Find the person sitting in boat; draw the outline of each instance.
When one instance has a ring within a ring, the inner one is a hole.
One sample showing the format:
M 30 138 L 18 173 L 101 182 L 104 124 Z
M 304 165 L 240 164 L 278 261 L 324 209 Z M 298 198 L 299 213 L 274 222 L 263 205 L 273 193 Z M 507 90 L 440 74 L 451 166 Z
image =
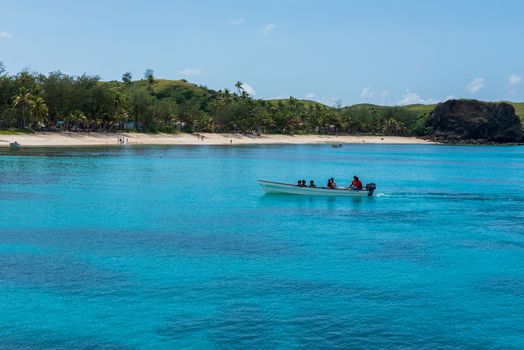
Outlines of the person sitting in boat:
M 309 188 L 310 187 L 316 187 L 316 186 L 313 180 L 310 180 Z
M 302 180 L 298 180 L 297 183 L 297 185 L 295 186 L 302 187 Z
M 334 189 L 338 188 L 337 187 L 336 183 L 335 182 L 334 178 L 330 178 L 328 181 L 327 186 L 327 188 Z
M 353 179 L 352 184 L 351 182 L 350 189 L 353 190 L 362 190 L 363 188 L 363 187 L 362 183 L 357 176 L 354 176 Z

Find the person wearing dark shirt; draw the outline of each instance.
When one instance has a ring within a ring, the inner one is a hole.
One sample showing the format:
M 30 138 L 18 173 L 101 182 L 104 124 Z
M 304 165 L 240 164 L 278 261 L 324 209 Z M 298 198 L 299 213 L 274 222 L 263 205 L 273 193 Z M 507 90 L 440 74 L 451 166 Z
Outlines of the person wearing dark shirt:
M 315 185 L 313 180 L 310 180 L 309 188 L 310 187 L 316 187 L 316 185 Z

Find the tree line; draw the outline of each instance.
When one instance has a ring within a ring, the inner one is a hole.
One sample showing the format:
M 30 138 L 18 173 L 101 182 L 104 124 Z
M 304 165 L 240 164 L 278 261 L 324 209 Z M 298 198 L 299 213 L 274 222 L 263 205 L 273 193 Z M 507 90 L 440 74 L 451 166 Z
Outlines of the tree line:
M 142 79 L 134 80 L 130 72 L 123 73 L 121 81 L 102 82 L 99 77 L 90 75 L 73 76 L 57 71 L 46 74 L 35 73 L 26 70 L 14 75 L 7 74 L 4 65 L 0 63 L 0 129 L 13 128 L 31 130 L 109 131 L 130 130 L 149 132 L 216 132 L 297 134 L 295 133 L 409 135 L 417 133 L 424 126 L 425 118 L 417 113 L 401 107 L 374 106 L 365 104 L 343 107 L 338 103 L 334 106 L 327 106 L 316 102 L 300 100 L 292 97 L 281 100 L 267 100 L 255 99 L 247 93 L 242 82 L 236 81 L 234 92 L 227 89 L 217 91 L 182 80 L 158 80 L 151 69 L 146 70 Z

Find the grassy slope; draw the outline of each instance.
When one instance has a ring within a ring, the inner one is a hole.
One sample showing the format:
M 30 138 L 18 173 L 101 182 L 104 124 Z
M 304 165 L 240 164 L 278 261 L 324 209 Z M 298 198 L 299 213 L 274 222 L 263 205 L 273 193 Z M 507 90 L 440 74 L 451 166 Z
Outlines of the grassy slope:
M 168 90 L 174 90 L 178 89 L 183 90 L 188 90 L 192 91 L 197 94 L 203 94 L 212 90 L 207 89 L 207 88 L 190 83 L 184 80 L 170 80 L 160 79 L 155 81 L 153 88 L 154 92 L 158 94 Z M 147 81 L 143 80 L 139 80 L 131 82 L 131 86 L 141 89 L 146 90 L 148 85 Z M 113 81 L 107 82 L 100 82 L 103 84 L 108 84 L 113 87 L 116 88 L 123 85 L 123 82 Z
M 0 135 L 15 135 L 24 134 L 24 132 L 19 130 L 0 130 Z
M 298 101 L 302 102 L 306 107 L 311 106 L 317 106 L 331 108 L 331 107 L 316 101 L 302 99 Z M 270 99 L 266 101 L 270 102 L 272 104 L 276 104 L 280 102 L 284 103 L 282 104 L 287 104 L 289 101 L 289 99 Z
M 408 105 L 401 107 L 403 108 L 411 111 L 416 112 L 419 114 L 428 113 L 432 111 L 436 105 L 436 104 L 425 105 L 423 104 L 411 104 L 413 105 Z
M 517 116 L 518 115 L 523 123 L 524 123 L 524 102 L 507 102 L 510 103 L 515 108 L 515 112 Z
M 188 82 L 184 80 L 156 80 L 153 88 L 155 93 L 159 93 L 163 91 L 178 89 L 190 90 L 197 94 L 204 94 L 209 90 L 204 87 L 199 86 Z M 148 86 L 146 81 L 140 81 L 134 83 L 141 83 L 144 87 Z

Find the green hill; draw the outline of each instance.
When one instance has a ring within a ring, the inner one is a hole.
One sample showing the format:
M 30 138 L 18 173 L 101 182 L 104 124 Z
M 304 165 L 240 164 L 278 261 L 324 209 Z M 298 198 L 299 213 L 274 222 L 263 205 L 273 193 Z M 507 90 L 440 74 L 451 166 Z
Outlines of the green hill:
M 153 90 L 156 95 L 160 97 L 193 96 L 205 96 L 218 93 L 205 87 L 197 85 L 184 80 L 174 80 L 158 79 L 153 86 Z M 400 106 L 390 106 L 376 105 L 368 103 L 361 103 L 342 107 L 345 108 L 358 109 L 363 110 L 373 108 L 382 110 L 391 108 L 404 110 L 418 114 L 427 114 L 433 110 L 436 104 L 416 104 Z M 334 108 L 317 101 L 302 99 L 295 99 L 306 107 L 315 106 L 326 108 Z M 514 106 L 517 115 L 524 121 L 524 102 L 516 102 L 504 101 Z M 149 87 L 146 80 L 131 81 L 131 86 L 137 88 L 145 90 Z M 274 99 L 264 100 L 273 105 L 280 103 L 285 105 L 289 104 L 290 98 L 285 99 Z M 108 84 L 114 86 L 118 86 L 122 84 L 121 82 L 114 81 L 110 82 L 100 82 L 103 84 Z
M 436 105 L 415 104 L 404 106 L 385 106 L 366 103 L 344 106 L 329 106 L 316 101 L 295 98 L 263 100 L 251 98 L 245 91 L 234 89 L 215 90 L 183 80 L 156 79 L 151 75 L 146 79 L 132 81 L 130 76 L 123 81 L 102 81 L 96 76 L 72 76 L 56 71 L 46 75 L 26 72 L 11 76 L 6 75 L 0 76 L 0 130 L 9 128 L 47 130 L 110 130 L 133 129 L 145 131 L 229 132 L 304 133 L 336 134 L 349 133 L 396 135 L 420 135 L 424 133 L 426 117 Z M 510 102 L 515 108 L 518 115 L 524 120 L 524 103 Z M 25 103 L 12 104 L 16 98 L 25 99 Z

